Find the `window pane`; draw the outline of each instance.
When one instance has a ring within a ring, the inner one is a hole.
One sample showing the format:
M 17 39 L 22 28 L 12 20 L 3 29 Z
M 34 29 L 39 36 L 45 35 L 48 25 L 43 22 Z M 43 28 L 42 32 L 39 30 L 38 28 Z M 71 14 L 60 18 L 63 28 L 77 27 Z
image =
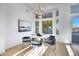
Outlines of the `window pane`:
M 56 16 L 59 16 L 59 10 L 56 11 Z
M 39 28 L 36 28 L 36 29 L 35 33 L 39 33 Z
M 72 43 L 79 44 L 79 16 L 72 16 L 71 21 L 72 19 Z
M 42 32 L 45 34 L 52 34 L 52 20 L 48 20 L 46 21 L 42 21 Z
M 48 13 L 47 13 L 43 15 L 42 16 L 43 20 L 45 18 L 52 18 L 53 16 L 52 12 Z
M 71 8 L 71 13 L 79 13 L 79 5 L 72 5 Z
M 39 27 L 39 21 L 36 21 L 36 27 Z
M 38 33 L 39 33 L 39 21 L 36 21 L 35 24 L 35 32 Z
M 70 19 L 72 19 L 72 28 L 73 32 L 79 32 L 79 16 L 74 16 Z

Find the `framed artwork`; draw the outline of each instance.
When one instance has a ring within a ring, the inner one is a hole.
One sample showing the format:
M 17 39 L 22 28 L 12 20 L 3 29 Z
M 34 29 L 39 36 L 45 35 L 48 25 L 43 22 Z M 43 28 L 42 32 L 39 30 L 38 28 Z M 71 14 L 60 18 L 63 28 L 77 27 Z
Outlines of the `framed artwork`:
M 32 26 L 31 22 L 23 20 L 18 20 L 18 31 L 21 32 L 26 32 L 31 31 L 32 27 Z

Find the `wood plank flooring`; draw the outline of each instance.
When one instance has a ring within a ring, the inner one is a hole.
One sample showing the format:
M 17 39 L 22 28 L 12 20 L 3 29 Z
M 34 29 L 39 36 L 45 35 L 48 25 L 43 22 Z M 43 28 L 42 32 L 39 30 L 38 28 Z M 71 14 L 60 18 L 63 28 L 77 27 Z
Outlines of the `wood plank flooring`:
M 0 55 L 2 56 L 11 56 L 20 51 L 26 47 L 27 47 L 32 44 L 28 42 L 25 46 L 25 44 L 20 44 L 11 48 L 10 48 L 5 51 L 6 52 Z
M 44 56 L 68 56 L 68 53 L 66 47 L 64 43 L 57 42 L 56 45 L 56 49 L 53 53 L 53 48 L 51 47 L 49 47 L 43 55 Z
M 75 56 L 79 56 L 79 44 L 71 44 L 71 47 Z
M 53 48 L 52 47 L 48 47 L 44 54 L 42 55 L 45 56 L 68 56 L 67 50 L 65 44 L 63 43 L 57 42 L 56 45 L 56 49 L 53 53 Z M 6 50 L 5 53 L 4 53 L 0 56 L 11 56 L 20 51 L 26 47 L 30 45 L 31 45 L 31 43 L 27 43 L 25 47 L 22 47 L 23 44 L 20 44 L 11 48 Z M 31 47 L 27 49 L 21 53 L 16 56 L 22 56 L 30 50 L 33 48 Z

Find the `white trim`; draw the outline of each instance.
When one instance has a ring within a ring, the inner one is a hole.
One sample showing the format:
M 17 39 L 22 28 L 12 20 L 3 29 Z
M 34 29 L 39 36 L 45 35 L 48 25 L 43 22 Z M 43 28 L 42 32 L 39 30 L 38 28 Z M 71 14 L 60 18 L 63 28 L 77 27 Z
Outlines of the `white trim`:
M 68 45 L 66 45 L 66 46 L 69 56 L 74 56 L 74 54 L 70 46 Z
M 11 56 L 15 56 L 27 49 L 33 45 L 31 45 L 27 47 L 18 52 Z

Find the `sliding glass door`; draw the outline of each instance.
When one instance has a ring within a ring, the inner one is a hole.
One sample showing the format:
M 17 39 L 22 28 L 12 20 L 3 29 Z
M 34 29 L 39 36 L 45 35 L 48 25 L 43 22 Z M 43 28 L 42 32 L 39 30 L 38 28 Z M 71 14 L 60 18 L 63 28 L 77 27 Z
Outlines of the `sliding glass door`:
M 72 5 L 71 8 L 71 16 L 72 28 L 72 43 L 79 44 L 79 4 L 75 4 L 77 5 Z
M 74 16 L 71 18 L 72 22 L 72 43 L 76 43 L 79 44 L 79 16 Z

